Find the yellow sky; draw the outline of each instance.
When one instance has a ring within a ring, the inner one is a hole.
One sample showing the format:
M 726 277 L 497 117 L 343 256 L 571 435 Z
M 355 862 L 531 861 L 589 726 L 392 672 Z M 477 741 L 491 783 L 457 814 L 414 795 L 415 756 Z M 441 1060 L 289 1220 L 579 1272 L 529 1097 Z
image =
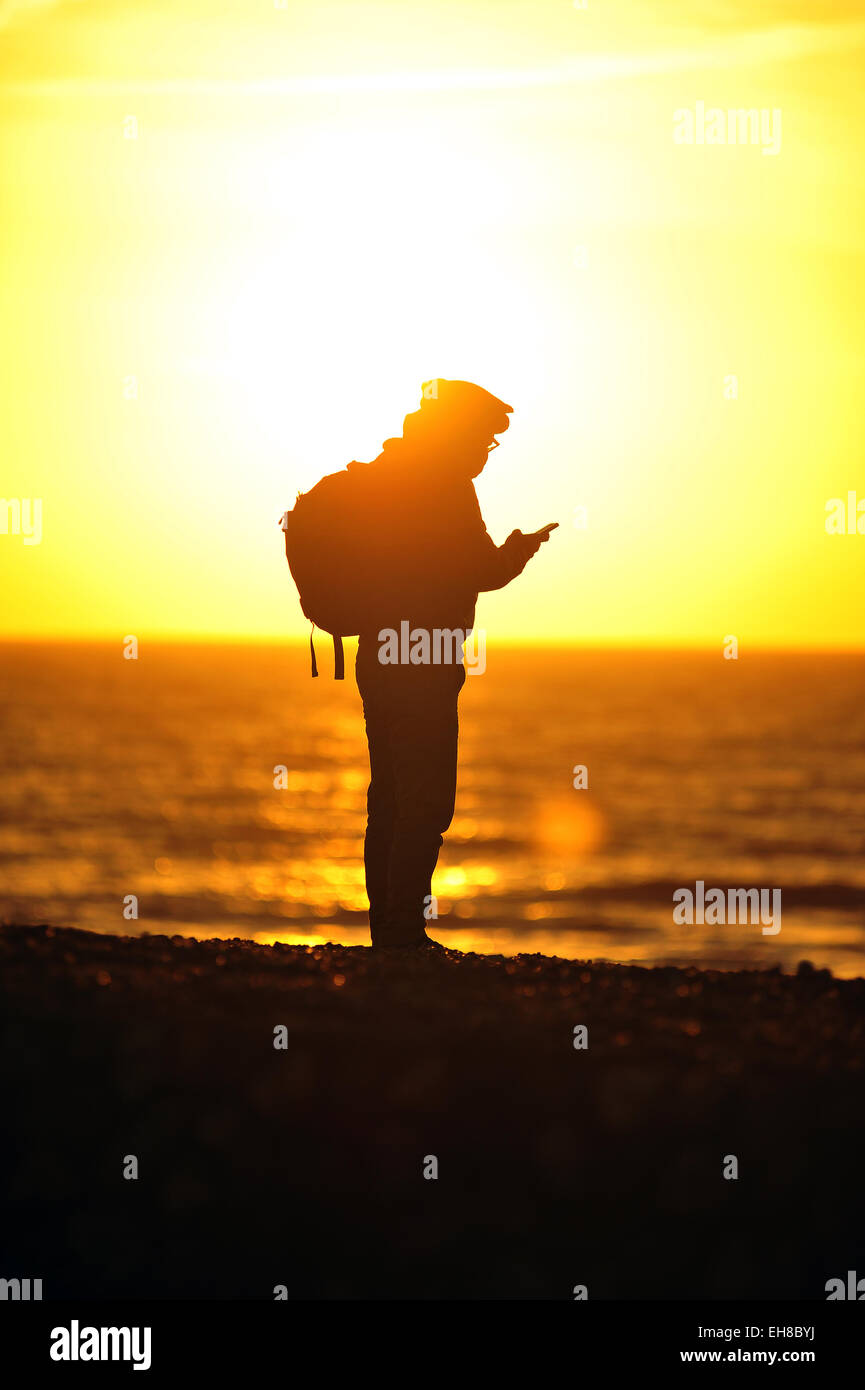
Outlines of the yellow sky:
M 363 3 L 71 0 L 0 4 L 0 317 L 0 496 L 42 500 L 42 542 L 0 533 L 1 632 L 12 634 L 301 636 L 306 630 L 281 551 L 276 519 L 300 489 L 352 458 L 371 458 L 417 402 L 421 381 L 435 375 L 475 379 L 516 406 L 511 428 L 477 487 L 493 537 L 558 519 L 561 528 L 512 588 L 481 600 L 478 623 L 507 638 L 716 644 L 865 646 L 865 536 L 825 533 L 826 500 L 865 492 L 863 423 L 865 18 L 861 4 L 676 0 L 658 4 L 501 0 Z M 780 111 L 780 146 L 676 144 L 674 112 L 704 106 Z M 729 375 L 738 377 L 738 399 L 724 396 Z M 587 528 L 572 525 L 576 507 L 587 508 Z

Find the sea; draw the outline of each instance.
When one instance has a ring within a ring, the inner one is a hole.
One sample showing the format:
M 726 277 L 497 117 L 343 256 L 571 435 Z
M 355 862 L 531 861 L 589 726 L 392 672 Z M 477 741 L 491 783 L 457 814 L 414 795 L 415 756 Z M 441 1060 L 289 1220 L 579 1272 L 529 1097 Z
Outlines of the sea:
M 865 974 L 865 658 L 857 654 L 760 652 L 725 660 L 720 642 L 716 652 L 487 646 L 485 670 L 469 676 L 460 698 L 460 773 L 456 813 L 437 868 L 430 934 L 460 950 L 718 969 L 796 969 L 803 960 L 846 978 Z M 302 943 L 369 944 L 361 854 L 368 766 L 360 702 L 348 659 L 346 681 L 335 682 L 326 653 L 319 651 L 321 676 L 311 680 L 308 645 L 147 641 L 127 660 L 121 638 L 114 642 L 7 642 L 0 646 L 0 919 L 125 934 L 148 933 Z M 771 920 L 676 920 L 676 905 L 713 889 L 780 890 L 780 914 Z

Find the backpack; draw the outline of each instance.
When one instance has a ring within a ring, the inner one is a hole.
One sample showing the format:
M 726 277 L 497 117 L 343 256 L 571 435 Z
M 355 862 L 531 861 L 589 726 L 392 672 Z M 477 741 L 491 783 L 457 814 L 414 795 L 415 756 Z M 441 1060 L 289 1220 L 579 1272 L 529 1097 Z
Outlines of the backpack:
M 334 679 L 344 679 L 343 636 L 357 635 L 369 618 L 381 572 L 380 554 L 375 540 L 377 509 L 374 493 L 374 467 L 370 464 L 353 461 L 339 472 L 325 476 L 307 492 L 298 494 L 294 508 L 285 512 L 279 523 L 285 534 L 285 551 L 289 568 L 297 588 L 303 613 L 310 621 L 311 676 L 318 677 L 313 638 L 315 626 L 332 635 L 334 647 Z

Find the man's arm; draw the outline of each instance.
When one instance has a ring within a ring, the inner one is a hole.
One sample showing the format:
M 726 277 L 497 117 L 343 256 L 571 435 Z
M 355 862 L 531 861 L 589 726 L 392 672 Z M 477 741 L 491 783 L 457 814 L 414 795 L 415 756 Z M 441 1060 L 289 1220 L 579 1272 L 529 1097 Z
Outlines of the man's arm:
M 476 564 L 477 578 L 476 588 L 479 592 L 496 590 L 504 587 L 522 572 L 530 557 L 516 542 L 519 533 L 513 532 L 501 546 L 496 546 L 482 521 L 482 532 L 478 539 Z
M 482 517 L 474 488 L 471 488 L 474 504 L 474 514 L 469 547 L 476 591 L 490 591 L 503 588 L 522 572 L 529 560 L 549 536 L 550 527 L 526 536 L 519 530 L 512 532 L 502 546 L 496 546 L 489 534 Z

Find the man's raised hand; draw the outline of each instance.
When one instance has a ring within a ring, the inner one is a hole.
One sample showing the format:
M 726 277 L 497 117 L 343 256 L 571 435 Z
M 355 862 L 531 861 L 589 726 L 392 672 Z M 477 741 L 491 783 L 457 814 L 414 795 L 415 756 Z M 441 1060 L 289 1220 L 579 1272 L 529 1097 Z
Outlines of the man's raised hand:
M 559 523 L 550 523 L 534 533 L 523 534 L 520 530 L 515 530 L 508 538 L 508 543 L 519 556 L 524 564 L 537 552 L 541 544 L 548 540 L 552 530 L 557 527 Z

